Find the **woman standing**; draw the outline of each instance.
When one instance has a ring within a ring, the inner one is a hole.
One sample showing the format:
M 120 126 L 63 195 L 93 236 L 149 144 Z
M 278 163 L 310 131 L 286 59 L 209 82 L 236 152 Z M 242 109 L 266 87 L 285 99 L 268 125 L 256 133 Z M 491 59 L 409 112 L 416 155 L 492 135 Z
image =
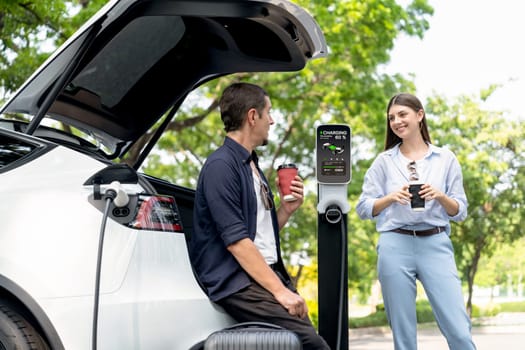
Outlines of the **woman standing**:
M 376 221 L 376 228 L 380 235 L 377 248 L 378 256 L 377 268 L 387 315 L 393 333 L 395 350 L 417 350 L 416 279 L 420 280 L 432 307 L 435 318 L 451 350 L 465 350 L 476 349 L 471 336 L 471 324 L 465 308 L 460 281 L 457 271 L 452 244 L 449 238 L 451 228 L 450 221 L 463 221 L 467 214 L 467 201 L 463 186 L 462 172 L 457 159 L 450 150 L 432 145 L 427 126 L 424 109 L 418 98 L 410 94 L 403 93 L 393 96 L 387 105 L 387 128 L 384 152 L 377 157 L 365 175 L 362 193 L 356 208 L 358 215 L 363 219 L 372 219 Z M 418 196 L 423 200 L 424 208 L 412 208 L 411 200 Z M 412 184 L 419 184 L 415 190 L 408 188 Z

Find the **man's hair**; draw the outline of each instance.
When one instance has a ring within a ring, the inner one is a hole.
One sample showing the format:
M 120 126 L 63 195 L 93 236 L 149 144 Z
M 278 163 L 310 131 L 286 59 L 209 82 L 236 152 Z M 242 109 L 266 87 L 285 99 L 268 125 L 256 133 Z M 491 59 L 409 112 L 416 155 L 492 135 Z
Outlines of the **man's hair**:
M 219 102 L 221 117 L 226 132 L 234 131 L 240 129 L 243 123 L 247 113 L 251 108 L 255 108 L 259 114 L 261 114 L 266 104 L 265 96 L 269 96 L 267 92 L 262 88 L 254 84 L 246 83 L 233 83 L 225 89 Z

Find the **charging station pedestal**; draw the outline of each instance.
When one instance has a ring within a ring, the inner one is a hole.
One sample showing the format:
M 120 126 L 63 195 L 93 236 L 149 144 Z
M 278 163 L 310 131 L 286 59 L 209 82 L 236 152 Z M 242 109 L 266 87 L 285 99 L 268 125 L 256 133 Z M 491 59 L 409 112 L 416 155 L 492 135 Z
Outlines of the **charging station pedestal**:
M 318 319 L 319 333 L 326 341 L 332 350 L 348 350 L 348 274 L 347 241 L 347 214 L 350 209 L 347 193 L 347 187 L 351 177 L 350 141 L 351 133 L 349 126 L 341 124 L 325 124 L 318 127 L 316 131 L 316 170 L 318 185 Z

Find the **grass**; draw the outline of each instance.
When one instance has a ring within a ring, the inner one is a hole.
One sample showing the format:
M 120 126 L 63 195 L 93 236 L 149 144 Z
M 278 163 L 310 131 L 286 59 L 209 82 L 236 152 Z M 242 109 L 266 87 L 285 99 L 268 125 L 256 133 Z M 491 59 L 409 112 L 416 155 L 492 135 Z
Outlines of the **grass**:
M 512 302 L 500 303 L 500 312 L 525 312 L 525 301 L 521 301 L 523 302 Z
M 494 316 L 501 312 L 525 312 L 525 301 L 523 302 L 509 302 L 485 305 L 484 307 L 473 306 L 473 317 L 487 317 Z M 383 305 L 379 305 L 376 312 L 364 317 L 349 318 L 349 328 L 355 328 L 388 326 L 388 323 Z M 428 301 L 423 300 L 416 303 L 416 310 L 418 323 L 424 323 L 435 322 L 431 307 Z

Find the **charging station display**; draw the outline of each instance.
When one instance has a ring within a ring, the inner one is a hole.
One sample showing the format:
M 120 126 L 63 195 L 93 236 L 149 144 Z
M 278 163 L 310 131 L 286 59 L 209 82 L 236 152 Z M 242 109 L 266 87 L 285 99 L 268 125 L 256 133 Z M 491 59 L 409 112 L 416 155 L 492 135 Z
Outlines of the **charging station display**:
M 320 125 L 317 129 L 316 145 L 317 163 L 317 180 L 321 183 L 338 184 L 349 183 L 351 176 L 350 148 L 351 132 L 349 126 L 340 124 L 328 124 L 324 125 Z

